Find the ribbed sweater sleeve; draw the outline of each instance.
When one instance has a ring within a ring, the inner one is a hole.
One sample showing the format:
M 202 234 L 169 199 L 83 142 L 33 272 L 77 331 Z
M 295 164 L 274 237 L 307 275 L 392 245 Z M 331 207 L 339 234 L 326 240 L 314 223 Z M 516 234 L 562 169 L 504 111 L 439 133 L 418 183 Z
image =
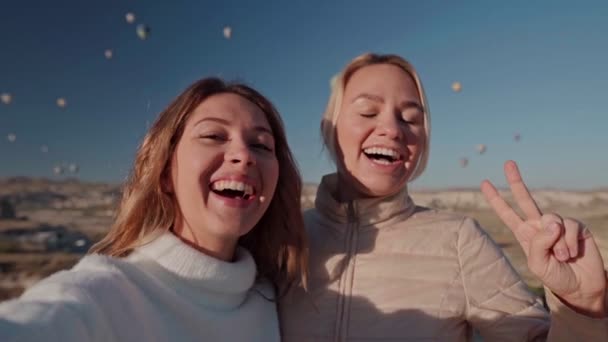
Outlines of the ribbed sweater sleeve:
M 60 272 L 40 282 L 25 292 L 20 298 L 7 301 L 0 305 L 0 329 L 3 342 L 44 341 L 100 341 L 109 340 L 106 334 L 112 330 L 107 328 L 107 322 L 102 313 L 86 292 L 82 286 L 76 284 L 73 277 L 73 273 L 65 272 Z

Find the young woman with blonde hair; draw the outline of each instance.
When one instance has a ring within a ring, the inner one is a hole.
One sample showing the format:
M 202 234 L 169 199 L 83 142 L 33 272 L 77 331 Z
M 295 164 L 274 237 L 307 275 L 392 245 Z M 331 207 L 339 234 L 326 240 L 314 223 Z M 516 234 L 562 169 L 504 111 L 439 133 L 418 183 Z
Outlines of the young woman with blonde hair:
M 606 280 L 602 258 L 591 234 L 580 222 L 553 214 L 543 214 L 530 195 L 514 162 L 505 163 L 505 173 L 515 198 L 525 217 L 520 217 L 500 196 L 489 181 L 482 183 L 482 191 L 495 211 L 512 231 L 526 254 L 530 269 L 545 285 L 550 313 L 545 310 L 540 300 L 531 294 L 502 252 L 483 229 L 472 218 L 415 205 L 408 194 L 407 184 L 423 173 L 428 160 L 430 137 L 430 113 L 421 82 L 413 66 L 397 55 L 364 54 L 352 60 L 336 78 L 321 127 L 324 142 L 337 167 L 337 173 L 324 176 L 319 187 L 314 208 L 304 214 L 310 242 L 310 273 L 307 292 L 302 288 L 295 288 L 278 303 L 283 341 L 469 341 L 475 328 L 486 341 L 607 341 Z
M 231 84 L 215 78 L 206 78 L 193 84 L 162 112 L 145 137 L 137 153 L 132 173 L 126 184 L 115 222 L 109 233 L 73 269 L 55 274 L 30 288 L 20 298 L 0 304 L 0 341 L 279 341 L 275 290 L 285 291 L 291 284 L 305 279 L 306 261 L 304 229 L 300 209 L 301 180 L 287 143 L 282 122 L 273 105 L 256 90 L 241 84 Z

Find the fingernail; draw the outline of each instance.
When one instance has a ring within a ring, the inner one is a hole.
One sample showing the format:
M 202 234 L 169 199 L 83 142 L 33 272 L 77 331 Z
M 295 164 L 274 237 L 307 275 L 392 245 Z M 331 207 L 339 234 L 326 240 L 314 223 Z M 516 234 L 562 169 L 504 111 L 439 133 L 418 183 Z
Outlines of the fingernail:
M 569 258 L 569 254 L 563 249 L 559 249 L 555 251 L 556 256 L 561 260 L 565 260 Z

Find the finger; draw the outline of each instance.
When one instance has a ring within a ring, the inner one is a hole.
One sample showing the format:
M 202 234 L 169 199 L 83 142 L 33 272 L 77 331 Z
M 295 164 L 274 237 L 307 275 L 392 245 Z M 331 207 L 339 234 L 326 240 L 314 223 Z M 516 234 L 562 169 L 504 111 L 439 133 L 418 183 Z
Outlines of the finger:
M 551 224 L 555 224 L 559 225 L 560 232 L 560 236 L 557 242 L 553 245 L 552 250 L 555 256 L 559 261 L 563 262 L 569 259 L 570 257 L 568 246 L 565 237 L 563 233 L 564 229 L 563 219 L 557 214 L 550 213 L 542 216 L 541 219 L 541 225 L 543 229 L 547 229 Z
M 565 239 L 569 252 L 570 258 L 575 258 L 578 256 L 579 248 L 579 241 L 584 239 L 583 235 L 585 227 L 583 223 L 574 219 L 570 218 L 566 218 L 564 221 L 565 235 Z
M 528 260 L 528 266 L 532 272 L 542 279 L 545 273 L 550 257 L 552 253 L 551 250 L 560 237 L 562 229 L 560 225 L 555 222 L 551 222 L 547 228 L 537 233 L 531 241 Z
M 535 202 L 522 178 L 516 163 L 510 159 L 509 161 L 505 162 L 504 169 L 505 175 L 509 184 L 511 191 L 513 194 L 516 202 L 528 219 L 539 220 L 542 214 L 542 213 Z
M 521 218 L 517 214 L 504 200 L 490 181 L 484 180 L 481 184 L 480 188 L 486 200 L 490 205 L 502 221 L 515 233 L 515 230 L 519 227 L 522 222 Z

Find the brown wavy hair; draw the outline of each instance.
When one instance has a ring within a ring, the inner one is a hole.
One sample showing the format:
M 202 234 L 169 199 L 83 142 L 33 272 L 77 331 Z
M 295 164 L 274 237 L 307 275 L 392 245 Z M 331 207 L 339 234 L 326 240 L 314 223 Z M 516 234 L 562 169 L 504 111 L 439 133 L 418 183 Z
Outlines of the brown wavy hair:
M 238 244 L 251 252 L 258 267 L 258 276 L 271 280 L 283 292 L 296 283 L 306 284 L 307 271 L 307 247 L 304 225 L 300 207 L 302 183 L 296 163 L 288 146 L 283 123 L 273 104 L 256 90 L 242 83 L 229 83 L 217 78 L 205 78 L 194 83 L 181 94 L 161 113 L 144 138 L 137 152 L 133 168 L 124 186 L 122 197 L 113 226 L 107 235 L 92 247 L 90 252 L 124 258 L 135 248 L 148 242 L 164 232 L 169 231 L 178 217 L 177 202 L 172 194 L 164 190 L 163 183 L 168 173 L 172 156 L 183 133 L 186 121 L 198 105 L 213 94 L 232 93 L 243 97 L 258 106 L 264 113 L 273 133 L 276 147 L 275 151 L 279 166 L 279 176 L 277 186 L 268 209 L 252 230 L 240 238 Z

